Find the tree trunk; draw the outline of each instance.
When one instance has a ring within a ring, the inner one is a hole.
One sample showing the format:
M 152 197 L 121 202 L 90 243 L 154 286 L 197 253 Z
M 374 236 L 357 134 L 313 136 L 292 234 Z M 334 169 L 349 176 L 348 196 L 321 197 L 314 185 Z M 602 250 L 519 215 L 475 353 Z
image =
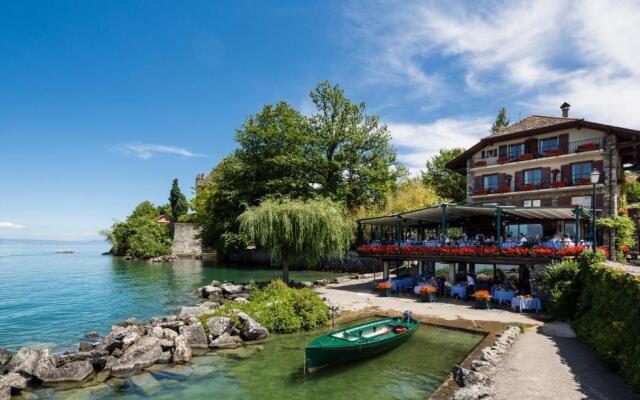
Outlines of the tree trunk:
M 284 282 L 287 283 L 289 282 L 289 261 L 287 260 L 283 260 L 282 263 L 282 277 Z

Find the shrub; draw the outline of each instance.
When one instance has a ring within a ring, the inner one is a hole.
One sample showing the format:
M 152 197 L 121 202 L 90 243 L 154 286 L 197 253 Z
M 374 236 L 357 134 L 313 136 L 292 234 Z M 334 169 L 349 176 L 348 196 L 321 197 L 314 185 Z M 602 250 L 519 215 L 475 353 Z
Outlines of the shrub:
M 203 315 L 198 318 L 206 326 L 206 320 L 214 316 L 226 316 L 232 318 L 236 327 L 239 327 L 239 321 L 237 317 L 237 311 L 243 311 L 267 328 L 270 332 L 281 333 L 288 333 L 297 331 L 301 329 L 308 330 L 324 325 L 329 319 L 329 310 L 320 297 L 312 290 L 307 288 L 299 289 L 290 288 L 280 280 L 275 280 L 262 289 L 255 289 L 250 296 L 250 301 L 245 303 L 227 302 L 210 314 Z

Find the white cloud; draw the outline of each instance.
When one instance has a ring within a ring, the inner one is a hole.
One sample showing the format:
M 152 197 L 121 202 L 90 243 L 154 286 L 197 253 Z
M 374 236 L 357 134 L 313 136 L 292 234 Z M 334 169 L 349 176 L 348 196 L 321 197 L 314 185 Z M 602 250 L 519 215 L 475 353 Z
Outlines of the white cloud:
M 392 142 L 397 146 L 400 160 L 410 171 L 413 175 L 417 175 L 421 169 L 424 169 L 425 163 L 442 148 L 469 147 L 476 143 L 480 138 L 488 135 L 491 125 L 491 117 L 469 118 L 450 118 L 440 119 L 428 124 L 392 123 L 388 124 L 392 137 Z
M 26 227 L 25 225 L 18 224 L 10 222 L 1 222 L 0 220 L 0 228 L 13 229 L 22 229 Z
M 186 158 L 199 157 L 205 156 L 202 154 L 194 153 L 184 148 L 172 146 L 153 144 L 133 143 L 135 144 L 127 144 L 116 148 L 116 151 L 126 155 L 146 160 L 160 154 L 167 154 L 178 155 Z
M 614 2 L 599 0 L 585 2 L 541 0 L 533 2 L 512 1 L 451 3 L 438 1 L 420 2 L 381 2 L 365 7 L 359 2 L 350 14 L 358 40 L 357 54 L 367 69 L 367 78 L 388 87 L 403 86 L 409 94 L 436 105 L 442 103 L 443 92 L 454 102 L 466 93 L 476 96 L 474 100 L 505 98 L 513 108 L 516 104 L 525 106 L 527 112 L 559 114 L 558 106 L 566 100 L 573 105 L 572 114 L 590 120 L 635 128 L 640 127 L 640 115 L 637 111 L 637 97 L 640 87 L 640 39 L 640 2 L 628 0 Z M 452 91 L 462 86 L 464 93 Z

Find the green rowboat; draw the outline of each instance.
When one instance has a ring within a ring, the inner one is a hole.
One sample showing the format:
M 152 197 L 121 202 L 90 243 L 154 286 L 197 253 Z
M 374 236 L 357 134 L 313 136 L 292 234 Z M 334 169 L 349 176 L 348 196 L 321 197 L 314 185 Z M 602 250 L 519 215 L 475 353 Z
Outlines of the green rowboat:
M 419 322 L 413 319 L 410 312 L 405 312 L 403 317 L 387 318 L 373 321 L 353 326 L 318 337 L 306 346 L 305 353 L 305 372 L 310 373 L 327 366 L 345 363 L 364 358 L 392 349 L 409 339 L 419 326 Z

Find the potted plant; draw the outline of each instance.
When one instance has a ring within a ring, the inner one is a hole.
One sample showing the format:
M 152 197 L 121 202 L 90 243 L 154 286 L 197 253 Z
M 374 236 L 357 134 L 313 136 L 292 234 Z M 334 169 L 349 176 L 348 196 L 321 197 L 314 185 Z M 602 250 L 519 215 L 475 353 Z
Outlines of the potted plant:
M 560 188 L 565 186 L 565 183 L 562 181 L 555 181 L 550 183 L 551 187 L 556 188 Z
M 585 178 L 580 178 L 576 180 L 576 184 L 579 185 L 587 185 L 591 184 L 590 179 L 589 177 L 583 177 Z
M 547 149 L 545 153 L 546 156 L 557 156 L 562 154 L 562 151 L 559 149 Z
M 384 296 L 389 297 L 390 297 L 392 288 L 392 283 L 389 281 L 385 281 L 377 284 L 377 289 L 381 290 L 380 291 L 381 295 L 384 294 Z
M 519 191 L 529 191 L 534 189 L 534 184 L 530 183 L 528 184 L 523 184 L 519 186 Z
M 532 153 L 523 153 L 519 155 L 518 160 L 519 161 L 530 160 L 534 158 L 534 154 Z
M 598 143 L 585 143 L 580 145 L 579 145 L 576 150 L 576 152 L 578 152 L 589 151 L 598 149 L 599 147 Z
M 478 160 L 474 162 L 474 167 L 483 167 L 487 165 L 487 164 L 486 160 Z
M 425 285 L 420 287 L 419 292 L 420 296 L 420 300 L 423 302 L 435 302 L 436 298 L 437 288 L 433 286 L 429 285 Z
M 505 184 L 506 185 L 500 185 L 496 190 L 497 193 L 505 193 L 510 192 L 510 186 Z
M 511 158 L 507 156 L 503 156 L 498 158 L 498 162 L 499 164 L 503 164 L 507 163 L 511 161 Z
M 474 192 L 474 194 L 478 195 L 482 195 L 486 194 L 486 192 L 484 188 L 476 188 Z
M 474 299 L 475 301 L 475 307 L 477 308 L 488 309 L 490 308 L 490 302 L 492 298 L 492 297 L 489 291 L 482 289 L 484 290 L 479 290 L 475 292 L 471 295 Z

